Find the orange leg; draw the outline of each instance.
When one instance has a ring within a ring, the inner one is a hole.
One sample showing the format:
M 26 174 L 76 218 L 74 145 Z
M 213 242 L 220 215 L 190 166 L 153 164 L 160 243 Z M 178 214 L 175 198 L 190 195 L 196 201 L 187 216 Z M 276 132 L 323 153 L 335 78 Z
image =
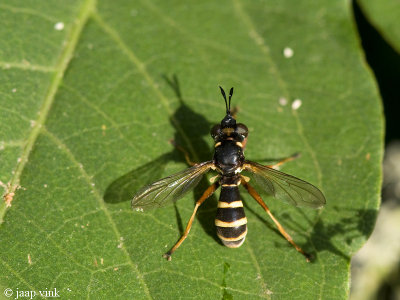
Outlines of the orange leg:
M 275 224 L 282 235 L 286 238 L 288 242 L 294 246 L 297 251 L 304 255 L 308 263 L 309 261 L 310 263 L 310 255 L 306 253 L 295 243 L 291 237 L 285 230 L 282 226 L 272 214 L 269 209 L 256 190 L 243 178 L 242 178 L 241 182 L 246 189 L 249 193 L 264 209 L 268 214 Z
M 200 198 L 196 203 L 194 210 L 185 230 L 182 236 L 174 246 L 166 253 L 162 256 L 165 258 L 169 261 L 171 260 L 171 256 L 174 251 L 179 247 L 189 234 L 194 218 L 199 207 L 204 201 L 212 195 L 219 186 L 219 185 L 218 181 L 207 188 L 203 194 Z
M 285 158 L 281 160 L 275 164 L 271 165 L 266 165 L 267 167 L 275 169 L 280 166 L 287 162 L 291 161 L 300 157 L 301 154 L 300 153 L 296 153 L 294 154 L 289 157 Z
M 174 147 L 183 153 L 186 161 L 190 166 L 192 166 L 196 165 L 196 163 L 191 161 L 190 158 L 189 154 L 184 148 L 177 144 L 175 142 L 172 138 L 170 141 L 170 142 Z

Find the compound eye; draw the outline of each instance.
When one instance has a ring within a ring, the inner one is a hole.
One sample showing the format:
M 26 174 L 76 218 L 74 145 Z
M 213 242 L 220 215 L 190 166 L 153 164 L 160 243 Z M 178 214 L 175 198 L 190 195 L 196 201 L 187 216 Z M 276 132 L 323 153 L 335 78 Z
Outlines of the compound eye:
M 236 132 L 245 138 L 248 136 L 248 130 L 247 126 L 241 123 L 237 124 Z
M 211 132 L 210 132 L 213 139 L 215 140 L 217 136 L 218 137 L 221 133 L 221 128 L 220 124 L 216 124 L 211 130 Z

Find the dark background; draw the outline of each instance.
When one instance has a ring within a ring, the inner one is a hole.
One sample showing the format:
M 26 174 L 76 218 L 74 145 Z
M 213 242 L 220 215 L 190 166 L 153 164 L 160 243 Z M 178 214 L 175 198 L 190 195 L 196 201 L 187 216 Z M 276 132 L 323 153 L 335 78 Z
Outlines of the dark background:
M 400 56 L 384 39 L 380 34 L 369 22 L 356 2 L 353 2 L 353 9 L 356 22 L 367 61 L 375 75 L 383 102 L 386 121 L 386 133 L 385 142 L 386 146 L 391 141 L 400 139 L 399 121 L 400 119 L 400 89 L 398 88 L 400 84 Z
M 400 56 L 382 36 L 377 30 L 369 21 L 356 1 L 353 1 L 353 10 L 356 23 L 367 62 L 374 73 L 379 89 L 383 103 L 386 130 L 385 141 L 385 150 L 394 146 L 400 151 L 400 123 L 400 90 L 398 87 L 400 84 Z M 370 295 L 369 299 L 390 300 L 400 300 L 400 264 L 392 266 L 389 276 L 383 279 L 375 295 Z M 389 183 L 384 179 L 382 198 L 382 205 L 393 205 L 393 201 L 397 207 L 400 207 L 400 198 L 393 193 L 387 190 L 395 185 Z M 392 171 L 387 169 L 387 164 L 384 164 L 384 171 L 385 177 L 389 172 L 395 173 L 394 167 Z M 397 238 L 390 236 L 380 238 L 384 241 L 385 238 Z M 400 178 L 396 178 L 396 184 L 399 184 Z M 358 278 L 352 278 L 355 282 Z

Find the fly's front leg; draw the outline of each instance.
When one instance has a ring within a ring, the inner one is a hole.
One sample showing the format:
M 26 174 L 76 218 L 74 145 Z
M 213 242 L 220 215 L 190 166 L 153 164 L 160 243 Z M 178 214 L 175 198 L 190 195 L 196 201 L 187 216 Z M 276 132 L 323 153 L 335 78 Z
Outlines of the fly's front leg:
M 281 160 L 275 164 L 271 165 L 267 165 L 265 166 L 271 168 L 276 169 L 280 166 L 287 162 L 294 160 L 300 157 L 302 155 L 299 153 L 300 152 L 296 153 L 288 157 Z
M 163 257 L 170 261 L 172 253 L 179 247 L 189 234 L 194 218 L 199 207 L 204 201 L 212 195 L 219 186 L 219 182 L 215 182 L 215 183 L 208 187 L 200 198 L 196 203 L 194 210 L 185 230 L 182 236 L 178 241 L 171 249 L 171 250 L 164 254 Z
M 231 114 L 234 119 L 237 119 L 237 114 L 239 113 L 240 109 L 238 106 L 234 106 L 231 110 Z
M 191 160 L 189 154 L 184 148 L 177 144 L 176 144 L 175 140 L 171 139 L 170 142 L 175 148 L 183 153 L 186 161 L 188 164 L 188 165 L 192 166 L 196 165 L 196 163 L 192 161 Z
M 297 245 L 293 240 L 291 236 L 287 233 L 283 227 L 272 214 L 268 207 L 263 200 L 256 190 L 247 182 L 245 178 L 242 178 L 241 182 L 246 189 L 249 193 L 264 209 L 273 221 L 282 235 L 286 238 L 289 243 L 293 245 L 298 252 L 305 256 L 307 262 L 310 262 L 310 255 L 303 251 L 300 246 Z

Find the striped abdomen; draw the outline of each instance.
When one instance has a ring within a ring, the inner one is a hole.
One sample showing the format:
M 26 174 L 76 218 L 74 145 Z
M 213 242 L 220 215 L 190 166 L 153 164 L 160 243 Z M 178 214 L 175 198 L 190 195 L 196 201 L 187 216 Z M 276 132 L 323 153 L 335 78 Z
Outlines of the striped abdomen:
M 225 246 L 232 248 L 240 247 L 244 242 L 247 231 L 247 221 L 240 196 L 238 186 L 235 185 L 227 186 L 222 185 L 215 223 L 218 237 L 219 237 Z

